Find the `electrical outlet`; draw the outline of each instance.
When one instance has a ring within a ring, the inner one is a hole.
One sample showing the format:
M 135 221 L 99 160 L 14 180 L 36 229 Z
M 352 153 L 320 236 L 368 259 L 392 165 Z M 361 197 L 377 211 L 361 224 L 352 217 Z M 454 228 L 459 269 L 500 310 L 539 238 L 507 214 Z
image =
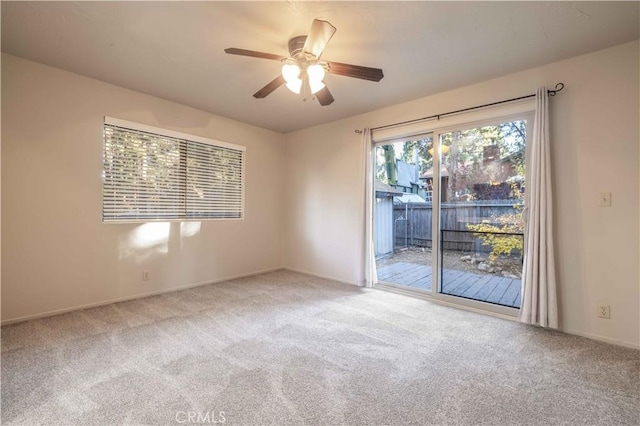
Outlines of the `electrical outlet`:
M 150 279 L 149 272 L 147 271 L 143 271 L 142 274 L 142 280 L 145 281 L 149 281 Z
M 603 318 L 610 319 L 610 306 L 608 305 L 599 305 L 598 308 L 598 312 L 597 310 L 598 317 Z
M 610 207 L 611 205 L 611 193 L 609 192 L 601 192 L 599 198 L 599 203 L 600 207 Z

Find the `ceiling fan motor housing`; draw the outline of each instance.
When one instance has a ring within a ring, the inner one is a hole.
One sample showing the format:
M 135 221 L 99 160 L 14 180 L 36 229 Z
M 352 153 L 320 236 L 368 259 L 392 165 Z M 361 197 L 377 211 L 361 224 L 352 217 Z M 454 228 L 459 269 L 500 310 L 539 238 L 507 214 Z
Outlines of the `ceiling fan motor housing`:
M 288 46 L 290 55 L 292 58 L 296 58 L 296 56 L 302 53 L 305 42 L 306 42 L 307 36 L 303 35 L 301 36 L 297 36 L 289 40 Z
M 310 65 L 317 64 L 321 65 L 326 70 L 328 70 L 328 66 L 324 62 L 318 61 L 318 58 L 311 53 L 304 51 L 304 46 L 308 36 L 301 35 L 290 39 L 288 44 L 290 56 L 298 67 L 304 72 Z

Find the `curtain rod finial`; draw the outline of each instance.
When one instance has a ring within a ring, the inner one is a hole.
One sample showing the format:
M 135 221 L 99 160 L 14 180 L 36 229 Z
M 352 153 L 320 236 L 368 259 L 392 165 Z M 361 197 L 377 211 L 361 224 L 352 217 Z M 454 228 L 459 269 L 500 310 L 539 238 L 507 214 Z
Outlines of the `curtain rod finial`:
M 362 134 L 363 132 L 362 130 L 356 129 L 358 130 L 353 131 L 358 134 Z
M 548 90 L 548 95 L 551 96 L 555 96 L 557 92 L 561 91 L 564 87 L 564 85 L 562 82 L 555 84 L 555 90 Z

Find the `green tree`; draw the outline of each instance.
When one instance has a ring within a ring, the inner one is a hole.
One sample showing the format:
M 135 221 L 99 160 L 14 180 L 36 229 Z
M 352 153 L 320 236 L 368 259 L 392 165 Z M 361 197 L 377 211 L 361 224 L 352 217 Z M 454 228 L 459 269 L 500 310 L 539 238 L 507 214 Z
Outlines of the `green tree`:
M 406 162 L 411 164 L 415 163 L 415 156 L 417 150 L 418 162 L 418 169 L 420 176 L 433 166 L 433 157 L 429 151 L 433 149 L 433 137 L 423 139 L 408 141 L 403 144 L 401 159 Z
M 395 150 L 393 145 L 384 145 L 382 146 L 384 158 L 384 162 L 386 174 L 388 184 L 393 185 L 397 184 L 397 180 L 396 159 Z
M 446 133 L 441 136 L 442 150 L 442 167 L 446 169 L 449 174 L 448 189 L 450 194 L 454 194 L 458 189 L 459 180 L 463 177 L 471 174 L 475 171 L 486 173 L 486 170 L 481 170 L 479 166 L 483 160 L 484 148 L 489 145 L 498 145 L 501 159 L 510 158 L 519 174 L 524 174 L 526 121 L 512 121 L 493 126 L 487 126 Z

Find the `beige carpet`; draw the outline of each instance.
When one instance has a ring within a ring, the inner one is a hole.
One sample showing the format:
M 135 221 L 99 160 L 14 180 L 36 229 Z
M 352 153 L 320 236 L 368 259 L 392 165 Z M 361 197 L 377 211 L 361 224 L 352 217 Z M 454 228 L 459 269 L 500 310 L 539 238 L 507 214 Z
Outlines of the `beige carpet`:
M 375 290 L 366 290 L 286 271 L 273 273 L 2 327 L 2 424 L 46 424 L 83 425 L 148 424 L 233 424 L 316 425 L 351 424 L 477 424 L 500 425 L 523 424 L 569 424 L 636 425 L 640 423 L 639 352 L 438 305 L 421 300 Z

